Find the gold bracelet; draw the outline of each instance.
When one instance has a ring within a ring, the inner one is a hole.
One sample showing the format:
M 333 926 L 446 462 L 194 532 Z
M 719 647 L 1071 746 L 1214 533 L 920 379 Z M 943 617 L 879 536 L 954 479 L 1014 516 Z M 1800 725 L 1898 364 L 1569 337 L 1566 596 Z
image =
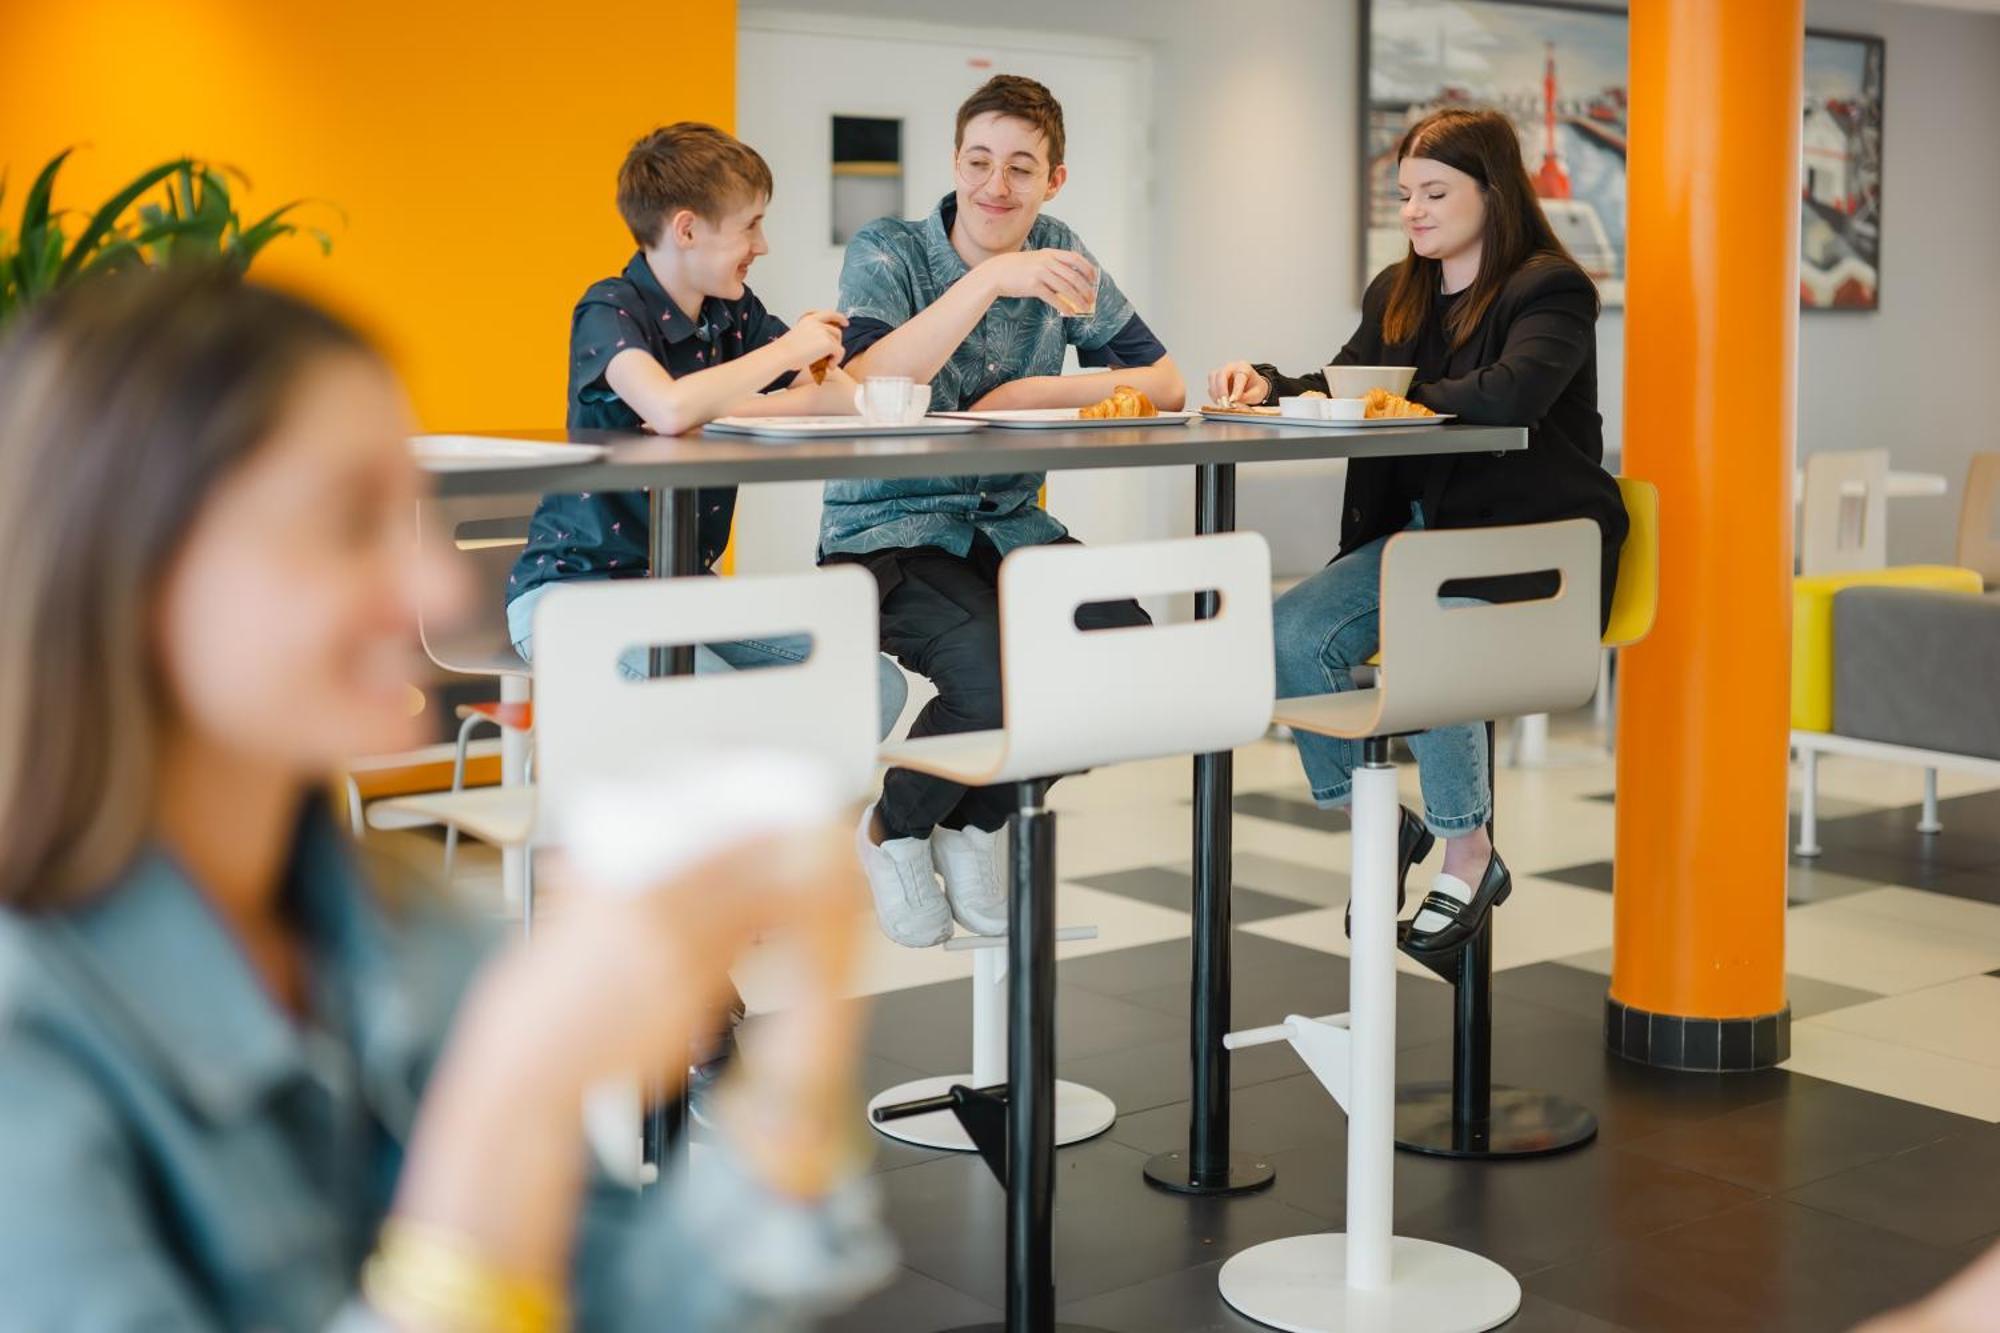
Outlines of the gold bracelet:
M 564 1297 L 550 1282 L 513 1276 L 496 1269 L 465 1236 L 394 1217 L 384 1224 L 376 1250 L 362 1270 L 362 1290 L 369 1303 L 389 1319 L 425 1333 L 556 1333 L 568 1326 Z

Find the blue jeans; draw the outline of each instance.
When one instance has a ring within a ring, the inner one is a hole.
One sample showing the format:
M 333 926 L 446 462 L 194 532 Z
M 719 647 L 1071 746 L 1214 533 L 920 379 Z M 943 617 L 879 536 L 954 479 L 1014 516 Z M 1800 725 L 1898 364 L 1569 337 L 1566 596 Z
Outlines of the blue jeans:
M 696 645 L 695 667 L 698 674 L 732 670 L 748 670 L 803 662 L 809 653 L 809 640 L 801 636 L 783 636 L 771 639 Z M 907 700 L 908 685 L 904 676 L 892 661 L 885 657 L 878 659 L 878 736 L 886 737 L 899 718 Z M 508 631 L 514 647 L 525 661 L 532 661 L 533 620 L 536 604 L 552 584 L 544 584 L 531 589 L 508 604 Z M 621 654 L 616 666 L 629 679 L 642 680 L 648 677 L 647 649 L 636 646 Z
M 1352 672 L 1378 650 L 1380 571 L 1384 539 L 1378 539 L 1340 558 L 1280 597 L 1274 605 L 1277 696 L 1289 698 L 1354 690 Z M 1442 838 L 1458 837 L 1488 823 L 1492 812 L 1486 728 L 1478 724 L 1461 724 L 1412 735 L 1408 740 L 1419 766 L 1426 827 Z M 1295 738 L 1314 799 L 1322 807 L 1345 806 L 1351 798 L 1352 770 L 1362 762 L 1361 743 L 1295 732 Z M 1477 605 L 1477 599 L 1442 598 L 1441 605 Z

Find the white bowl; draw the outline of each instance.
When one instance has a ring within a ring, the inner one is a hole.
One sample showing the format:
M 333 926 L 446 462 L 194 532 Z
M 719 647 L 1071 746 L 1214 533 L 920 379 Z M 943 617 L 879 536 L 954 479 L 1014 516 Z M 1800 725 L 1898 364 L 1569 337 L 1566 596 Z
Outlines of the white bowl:
M 1366 419 L 1366 401 L 1359 397 L 1338 397 L 1321 400 L 1321 419 L 1336 421 L 1360 421 Z
M 1377 388 L 1401 396 L 1406 394 L 1417 368 L 1411 366 L 1326 366 L 1325 371 L 1331 396 L 1335 399 L 1358 398 Z

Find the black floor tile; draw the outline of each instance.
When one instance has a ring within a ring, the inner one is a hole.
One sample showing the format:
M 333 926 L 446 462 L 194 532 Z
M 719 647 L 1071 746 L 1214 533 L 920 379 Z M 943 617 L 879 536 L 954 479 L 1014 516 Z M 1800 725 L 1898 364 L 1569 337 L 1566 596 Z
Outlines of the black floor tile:
M 1536 1023 L 1510 1026 L 1502 1018 L 1531 1007 L 1519 1000 L 1496 1005 L 1492 1052 L 1494 1083 L 1551 1092 L 1578 1102 L 1598 1116 L 1601 1141 L 1618 1145 L 1670 1128 L 1709 1119 L 1786 1094 L 1792 1075 L 1780 1069 L 1740 1074 L 1699 1074 L 1659 1069 L 1622 1060 L 1604 1049 L 1601 1023 L 1543 1010 L 1548 1017 Z M 1450 1075 L 1452 1048 L 1449 1038 L 1399 1053 L 1399 1077 L 1406 1082 L 1445 1079 Z
M 1762 1199 L 1701 1221 L 1623 1243 L 1529 1276 L 1523 1284 L 1534 1294 L 1647 1333 L 1823 1333 L 1843 1329 L 1928 1292 L 1955 1269 L 1950 1255 L 1896 1235 L 1780 1199 Z
M 1228 1199 L 1191 1199 L 1158 1191 L 1146 1183 L 1140 1170 L 1147 1155 L 1105 1137 L 1057 1153 L 1055 1240 L 1058 1301 L 1069 1302 L 1134 1285 L 1227 1256 L 1253 1243 L 1317 1229 L 1320 1223 L 1265 1194 Z M 1003 1195 L 982 1161 L 956 1157 L 918 1165 L 879 1176 L 906 1265 L 990 1306 L 1001 1303 L 1004 1244 Z
M 1309 799 L 1266 793 L 1239 793 L 1233 797 L 1233 810 L 1237 815 L 1257 817 L 1330 832 L 1347 832 L 1351 826 L 1347 809 L 1322 809 Z
M 1189 1042 L 1184 1034 L 1175 1040 L 1148 1043 L 1078 1058 L 1058 1058 L 1058 1076 L 1096 1089 L 1112 1099 L 1122 1116 L 1181 1102 L 1180 1114 L 1185 1122 L 1185 1104 L 1191 1095 Z M 1297 1074 L 1299 1065 L 1287 1046 L 1264 1046 L 1230 1054 L 1230 1086 L 1237 1089 Z
M 1939 1141 L 1883 1158 L 1791 1191 L 1787 1197 L 1795 1202 L 1936 1246 L 1962 1248 L 2000 1229 L 2000 1127 L 1980 1123 Z
M 1187 986 L 1191 971 L 1191 941 L 1178 939 L 1062 961 L 1059 965 L 1060 983 L 1116 997 L 1173 985 Z M 1239 957 L 1247 942 L 1259 937 L 1236 935 L 1233 951 Z
M 1753 1192 L 1612 1148 L 1594 1144 L 1548 1158 L 1472 1164 L 1400 1152 L 1396 1156 L 1396 1234 L 1438 1241 L 1479 1252 L 1523 1276 L 1620 1242 L 1719 1214 L 1756 1198 Z M 1273 1192 L 1292 1207 L 1325 1219 L 1330 1229 L 1340 1229 L 1345 1215 L 1345 1176 L 1342 1152 L 1307 1146 L 1271 1154 L 1278 1178 Z
M 1235 1089 L 1231 1101 L 1231 1146 L 1261 1156 L 1301 1147 L 1324 1148 L 1330 1160 L 1338 1160 L 1346 1148 L 1346 1116 L 1314 1075 L 1297 1072 L 1299 1065 L 1294 1056 L 1290 1076 Z M 1108 1131 L 1111 1138 L 1148 1155 L 1186 1147 L 1188 1108 L 1184 1102 L 1124 1116 Z
M 1003 1312 L 904 1266 L 900 1269 L 892 1286 L 870 1297 L 842 1315 L 816 1326 L 824 1333 L 923 1333 L 1001 1319 Z
M 1609 893 L 1613 888 L 1613 863 L 1609 861 L 1596 861 L 1553 870 L 1537 872 L 1535 877 Z
M 891 992 L 871 1000 L 868 1050 L 924 1074 L 962 1073 L 971 1063 L 971 981 L 959 980 Z M 1158 1010 L 1063 983 L 1064 968 L 1059 966 L 1056 1005 L 1056 1044 L 1059 1057 L 1080 1057 L 1176 1037 L 1185 1038 L 1186 1024 Z
M 1836 1084 L 1801 1078 L 1784 1096 L 1711 1119 L 1665 1131 L 1624 1145 L 1628 1151 L 1764 1193 L 1780 1193 L 1919 1148 L 1982 1122 Z M 1996 1172 L 1986 1179 L 2000 1178 L 2000 1141 L 1991 1160 Z M 1988 1225 L 2000 1225 L 2000 1199 L 1995 1200 Z M 1963 1239 L 1979 1233 L 1969 1229 Z
M 1074 1302 L 1057 1310 L 1059 1319 L 1114 1333 L 1161 1333 L 1162 1329 L 1182 1333 L 1268 1333 L 1268 1327 L 1239 1315 L 1221 1298 L 1217 1285 L 1218 1271 L 1229 1256 L 1225 1255 L 1203 1265 L 1170 1273 L 1151 1280 Z
M 1075 880 L 1076 884 L 1114 893 L 1178 911 L 1189 912 L 1191 905 L 1191 883 L 1188 874 L 1163 867 L 1146 867 Z M 1233 885 L 1230 897 L 1232 922 L 1243 924 L 1306 910 L 1300 903 L 1240 885 Z
M 1602 974 L 1556 962 L 1546 962 L 1500 971 L 1493 976 L 1493 990 L 1496 1009 L 1504 1007 L 1509 1001 L 1523 1001 L 1559 1011 L 1587 1022 L 1601 1022 L 1605 1012 L 1609 978 Z

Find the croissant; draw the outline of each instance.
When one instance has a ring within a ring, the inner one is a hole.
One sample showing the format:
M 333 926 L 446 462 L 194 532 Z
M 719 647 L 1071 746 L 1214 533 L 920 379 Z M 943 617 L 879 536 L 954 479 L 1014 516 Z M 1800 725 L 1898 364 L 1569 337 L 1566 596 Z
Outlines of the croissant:
M 1364 396 L 1364 415 L 1365 419 L 1428 417 L 1437 415 L 1433 410 L 1378 387 L 1370 390 Z
M 1085 420 L 1150 418 L 1158 415 L 1158 409 L 1144 393 L 1131 386 L 1116 386 L 1111 396 L 1098 403 L 1080 408 L 1078 417 Z

